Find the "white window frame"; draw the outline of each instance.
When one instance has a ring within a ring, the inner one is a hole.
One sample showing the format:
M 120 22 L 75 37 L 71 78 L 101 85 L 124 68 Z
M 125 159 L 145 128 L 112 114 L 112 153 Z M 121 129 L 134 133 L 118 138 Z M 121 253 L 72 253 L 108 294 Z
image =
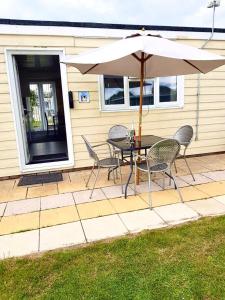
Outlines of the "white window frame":
M 158 77 L 153 79 L 154 81 L 154 104 L 152 105 L 145 105 L 144 104 L 143 109 L 165 109 L 178 108 L 182 108 L 184 104 L 184 76 L 177 76 L 177 101 L 171 102 L 161 102 L 160 104 L 159 97 L 159 79 Z M 101 111 L 111 111 L 109 112 L 116 111 L 129 111 L 138 110 L 140 106 L 130 106 L 129 91 L 129 81 L 128 77 L 124 77 L 124 104 L 112 105 L 106 105 L 105 103 L 104 92 L 104 75 L 100 75 L 99 78 L 99 100 Z

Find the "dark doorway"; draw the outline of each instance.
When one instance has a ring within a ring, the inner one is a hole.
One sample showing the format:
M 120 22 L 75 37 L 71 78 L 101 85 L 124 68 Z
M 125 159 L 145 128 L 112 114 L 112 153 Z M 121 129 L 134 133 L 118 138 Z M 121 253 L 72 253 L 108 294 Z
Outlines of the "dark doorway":
M 26 130 L 28 150 L 29 154 L 27 164 L 33 164 L 66 160 L 68 159 L 68 151 L 66 133 L 64 110 L 63 101 L 61 79 L 59 57 L 58 55 L 15 55 L 20 87 L 22 102 L 22 108 Z

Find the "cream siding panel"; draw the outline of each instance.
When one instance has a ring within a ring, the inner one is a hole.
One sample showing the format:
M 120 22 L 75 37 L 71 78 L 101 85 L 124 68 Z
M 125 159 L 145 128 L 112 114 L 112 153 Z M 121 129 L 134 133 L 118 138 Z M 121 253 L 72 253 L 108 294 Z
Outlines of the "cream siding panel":
M 9 174 L 5 175 L 5 171 L 6 172 L 8 171 L 4 169 L 11 168 L 18 168 L 19 166 L 19 162 L 17 156 L 14 157 L 16 158 L 6 159 L 1 159 L 0 169 L 1 175 L 1 176 L 5 177 L 3 176 L 9 176 Z M 14 175 L 16 174 L 12 174 L 10 175 Z
M 3 36 L 0 36 L 0 46 L 7 46 L 5 47 L 14 46 L 29 46 L 33 47 L 33 46 L 37 47 L 41 47 L 43 46 L 47 47 L 56 46 L 63 47 L 70 46 L 74 46 L 74 38 L 72 37 L 60 37 L 60 38 L 56 36 L 24 36 L 26 35 L 21 36 L 13 35 L 9 36 L 5 35 L 1 35 Z
M 6 68 L 6 64 L 2 62 L 1 64 L 0 62 L 0 74 L 6 74 L 7 72 Z
M 21 175 L 21 172 L 18 166 L 17 167 L 13 166 L 13 161 L 12 163 L 12 167 L 9 167 L 6 163 L 6 165 L 4 164 L 2 169 L 0 166 L 0 171 L 1 177 L 6 178 L 4 177 L 12 176 Z M 11 165 L 11 162 L 10 163 Z
M 10 130 L 12 131 L 2 131 L 0 134 L 0 142 L 14 141 L 16 144 L 16 141 L 15 130 Z M 1 125 L 0 127 L 1 129 Z
M 5 103 L 7 104 L 0 104 L 0 114 L 3 113 L 8 113 L 9 112 L 10 113 L 12 109 L 11 106 L 11 104 L 9 103 Z M 1 88 L 1 84 L 0 86 Z
M 99 47 L 110 43 L 114 41 L 116 41 L 116 39 L 104 38 L 75 38 L 75 45 L 76 49 L 78 47 L 88 48 Z
M 9 88 L 8 84 L 0 83 L 0 94 L 8 94 L 9 92 Z
M 0 151 L 5 151 L 6 149 L 11 150 L 17 150 L 16 143 L 16 141 L 0 141 Z M 1 154 L 0 157 L 2 158 Z M 16 155 L 17 157 L 17 154 Z
M 7 94 L 0 94 L 0 103 L 11 103 L 11 101 L 9 93 L 5 93 Z
M 7 84 L 8 83 L 8 79 L 7 74 L 1 74 L 0 79 L 0 84 Z
M 0 63 L 6 62 L 5 61 L 5 55 L 4 54 L 0 54 Z M 1 52 L 0 51 L 0 53 L 1 53 Z
M 94 75 L 81 75 L 77 69 L 71 67 L 67 67 L 68 88 L 73 92 L 73 95 L 75 108 L 70 110 L 71 114 L 72 129 L 75 159 L 75 167 L 83 167 L 90 166 L 92 162 L 89 157 L 80 135 L 83 134 L 93 143 L 101 142 L 106 140 L 109 128 L 116 123 L 120 123 L 130 127 L 133 119 L 137 123 L 138 111 L 108 112 L 104 112 L 100 111 L 99 100 L 99 93 L 98 76 Z M 64 48 L 67 54 L 78 54 L 111 42 L 115 39 L 97 38 L 86 38 L 47 36 L 27 36 L 5 35 L 0 37 L 0 132 L 0 177 L 5 176 L 16 175 L 20 173 L 14 126 L 9 91 L 4 52 L 4 47 L 41 47 Z M 225 151 L 225 67 L 223 66 L 212 72 L 200 76 L 201 80 L 200 100 L 199 141 L 193 143 L 188 153 L 193 154 L 221 151 Z M 165 109 L 150 109 L 149 112 L 144 109 L 143 128 L 143 134 L 154 134 L 166 137 L 172 136 L 177 128 L 185 124 L 190 124 L 195 128 L 196 121 L 197 81 L 198 76 L 195 74 L 185 76 L 185 102 L 183 108 Z M 225 41 L 216 40 L 209 43 L 207 50 L 218 54 L 225 55 Z M 90 92 L 90 103 L 78 103 L 78 91 L 86 90 Z M 203 41 L 193 40 L 186 40 L 180 39 L 179 42 L 199 47 L 203 44 Z
M 3 112 L 5 113 L 1 113 L 0 111 L 0 127 L 2 122 L 3 123 L 8 122 L 13 123 L 13 117 L 11 112 L 7 113 Z M 1 108 L 1 104 L 0 106 Z
M 6 149 L 8 150 L 4 149 L 6 150 L 0 150 L 0 156 L 3 161 L 3 159 L 6 160 L 13 159 L 18 157 L 17 150 L 13 149 Z

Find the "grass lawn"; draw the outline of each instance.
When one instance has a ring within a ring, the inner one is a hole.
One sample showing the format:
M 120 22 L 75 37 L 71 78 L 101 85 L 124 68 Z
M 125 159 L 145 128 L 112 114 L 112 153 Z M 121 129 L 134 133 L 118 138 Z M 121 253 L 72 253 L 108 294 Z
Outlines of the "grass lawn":
M 225 217 L 203 219 L 196 222 L 173 228 L 144 232 L 140 234 L 125 237 L 109 242 L 101 242 L 80 248 L 72 248 L 64 250 L 49 252 L 42 255 L 28 258 L 10 259 L 0 262 L 0 299 L 100 299 L 104 300 L 111 299 L 148 299 L 225 299 Z

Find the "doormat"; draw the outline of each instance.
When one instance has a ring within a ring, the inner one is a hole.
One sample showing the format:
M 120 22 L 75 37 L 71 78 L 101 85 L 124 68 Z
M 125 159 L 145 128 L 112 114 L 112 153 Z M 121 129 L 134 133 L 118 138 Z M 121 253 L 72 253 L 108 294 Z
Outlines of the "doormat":
M 62 173 L 50 173 L 52 174 L 48 174 L 30 175 L 26 175 L 22 177 L 19 181 L 18 186 L 34 185 L 37 184 L 47 183 L 58 182 L 63 180 Z

